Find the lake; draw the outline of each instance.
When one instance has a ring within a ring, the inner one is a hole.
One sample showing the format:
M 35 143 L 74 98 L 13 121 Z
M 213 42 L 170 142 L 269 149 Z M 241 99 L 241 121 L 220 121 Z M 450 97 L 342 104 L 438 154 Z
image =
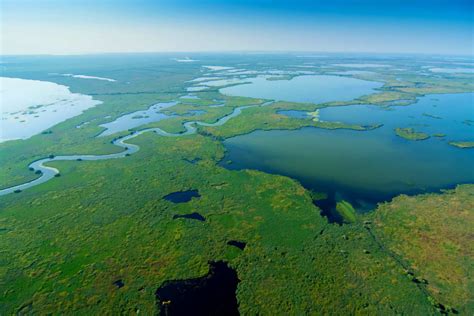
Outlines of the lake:
M 417 193 L 435 191 L 439 189 L 451 187 L 459 183 L 474 182 L 474 149 L 460 149 L 447 144 L 451 140 L 473 140 L 474 128 L 469 119 L 474 120 L 473 103 L 473 94 L 468 94 L 432 95 L 421 98 L 416 104 L 408 106 L 396 106 L 389 108 L 361 105 L 320 109 L 320 120 L 362 124 L 383 123 L 383 127 L 370 131 L 332 130 L 305 128 L 294 131 L 259 131 L 228 139 L 224 143 L 228 153 L 221 164 L 231 169 L 240 169 L 249 168 L 288 176 L 298 180 L 307 188 L 328 193 L 337 200 L 345 199 L 351 202 L 361 211 L 372 209 L 377 202 L 388 200 L 401 193 Z M 394 127 L 411 127 L 429 134 L 444 133 L 445 137 L 433 137 L 424 141 L 411 141 L 395 136 Z M 231 165 L 225 164 L 228 160 L 232 161 Z M 301 114 L 287 113 L 292 116 Z
M 14 78 L 0 77 L 0 105 L 1 119 L 0 142 L 17 139 L 26 139 L 47 129 L 69 118 L 79 115 L 85 110 L 101 103 L 101 101 L 95 100 L 90 96 L 71 92 L 68 87 L 51 82 Z
M 347 101 L 368 94 L 373 93 L 374 89 L 382 87 L 382 83 L 338 76 L 320 75 L 305 75 L 296 77 L 289 80 L 268 80 L 264 77 L 245 79 L 249 84 L 238 85 L 220 89 L 221 93 L 233 96 L 240 96 L 278 100 L 296 102 L 308 102 L 317 103 L 335 101 Z

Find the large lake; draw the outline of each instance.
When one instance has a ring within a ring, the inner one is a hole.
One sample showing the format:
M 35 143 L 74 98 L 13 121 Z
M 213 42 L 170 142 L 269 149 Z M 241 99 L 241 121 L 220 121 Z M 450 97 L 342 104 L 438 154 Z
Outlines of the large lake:
M 232 169 L 250 168 L 289 176 L 298 180 L 305 186 L 314 190 L 327 192 L 336 198 L 349 200 L 362 210 L 373 207 L 376 202 L 387 200 L 401 193 L 415 193 L 431 191 L 451 187 L 459 183 L 474 182 L 474 149 L 460 149 L 447 144 L 452 140 L 472 140 L 474 136 L 474 94 L 454 94 L 450 95 L 432 95 L 421 98 L 415 105 L 386 108 L 362 105 L 327 108 L 320 110 L 320 120 L 339 121 L 358 124 L 383 123 L 383 127 L 372 131 L 332 130 L 309 128 L 293 131 L 258 131 L 226 140 L 227 156 L 223 161 L 232 160 L 232 164 L 225 166 Z M 429 134 L 446 134 L 446 137 L 433 137 L 424 141 L 411 141 L 395 136 L 394 127 L 411 127 Z M 304 119 L 303 115 L 295 115 Z
M 264 77 L 260 77 L 244 80 L 250 84 L 243 84 L 220 89 L 221 93 L 233 96 L 240 96 L 278 100 L 297 102 L 308 102 L 317 103 L 335 101 L 347 101 L 368 94 L 373 93 L 374 89 L 382 87 L 382 83 L 338 76 L 320 75 L 307 75 L 303 76 L 298 76 L 289 80 L 268 80 Z
M 26 139 L 47 129 L 69 118 L 79 115 L 85 110 L 101 103 L 101 101 L 95 100 L 90 96 L 71 92 L 68 87 L 51 82 L 13 78 L 0 77 L 0 109 L 1 115 L 0 142 L 16 139 Z

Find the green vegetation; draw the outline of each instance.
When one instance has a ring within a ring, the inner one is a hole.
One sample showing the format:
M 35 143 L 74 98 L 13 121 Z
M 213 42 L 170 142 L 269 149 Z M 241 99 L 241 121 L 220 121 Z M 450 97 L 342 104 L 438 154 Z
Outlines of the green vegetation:
M 354 223 L 356 220 L 356 211 L 350 203 L 346 201 L 342 200 L 342 201 L 336 203 L 336 210 L 337 212 L 341 217 L 344 223 L 348 224 L 349 223 Z
M 374 220 L 373 231 L 379 240 L 387 249 L 406 263 L 410 277 L 416 282 L 425 283 L 426 288 L 435 301 L 442 304 L 447 311 L 450 307 L 464 314 L 469 314 L 474 308 L 474 301 L 472 296 L 473 282 L 471 276 L 474 259 L 474 252 L 472 236 L 472 223 L 474 223 L 474 185 L 462 185 L 453 190 L 446 191 L 442 194 L 428 194 L 410 197 L 404 195 L 397 197 L 391 202 L 380 205 L 376 212 L 368 217 Z
M 433 137 L 442 138 L 446 136 L 446 134 L 442 133 L 436 133 L 432 135 Z
M 309 126 L 328 129 L 350 129 L 362 131 L 373 129 L 381 125 L 364 126 L 352 124 L 347 124 L 339 122 L 328 122 L 309 120 L 303 120 L 289 117 L 285 115 L 276 113 L 279 110 L 286 109 L 292 106 L 292 103 L 278 102 L 273 104 L 265 106 L 249 108 L 242 111 L 242 114 L 229 121 L 222 127 L 199 127 L 199 131 L 204 135 L 211 135 L 220 138 L 227 138 L 252 132 L 256 130 L 290 129 L 297 129 Z M 300 105 L 304 108 L 308 105 Z
M 430 137 L 428 134 L 420 132 L 416 132 L 413 128 L 396 128 L 395 131 L 396 135 L 405 139 L 410 140 L 418 141 L 421 140 L 425 140 L 429 138 Z
M 242 315 L 366 314 L 373 315 L 409 314 L 432 315 L 442 306 L 466 313 L 472 312 L 472 235 L 473 186 L 459 186 L 456 190 L 412 197 L 402 196 L 382 205 L 362 221 L 348 202 L 340 201 L 335 208 L 347 225 L 330 225 L 312 201 L 327 199 L 327 194 L 306 191 L 298 182 L 286 177 L 254 171 L 231 171 L 217 165 L 225 154 L 221 139 L 261 129 L 298 129 L 306 126 L 364 131 L 379 127 L 291 118 L 276 112 L 284 109 L 308 111 L 316 114 L 321 107 L 355 104 L 409 104 L 425 93 L 462 92 L 474 90 L 469 77 L 433 78 L 417 75 L 413 69 L 394 75 L 381 70 L 369 78 L 386 84 L 377 93 L 351 101 L 320 104 L 281 102 L 264 105 L 266 100 L 221 95 L 215 88 L 194 92 L 200 99 L 180 99 L 191 79 L 202 76 L 201 66 L 193 63 L 176 64 L 169 57 L 147 56 L 113 56 L 44 58 L 38 66 L 16 64 L 4 75 L 52 81 L 71 87 L 72 92 L 89 94 L 104 103 L 26 140 L 0 143 L 0 176 L 2 189 L 41 176 L 27 167 L 31 161 L 49 156 L 75 154 L 107 154 L 122 151 L 110 141 L 132 132 L 125 131 L 106 137 L 95 137 L 104 130 L 99 125 L 114 120 L 124 114 L 146 109 L 157 102 L 179 100 L 178 104 L 163 112 L 179 116 L 135 128 L 159 127 L 170 133 L 184 132 L 183 123 L 196 120 L 212 124 L 241 106 L 256 105 L 219 127 L 197 126 L 198 134 L 179 137 L 163 137 L 149 132 L 129 141 L 140 146 L 140 151 L 124 158 L 98 161 L 62 161 L 47 164 L 60 170 L 61 176 L 35 187 L 0 197 L 0 314 L 156 314 L 155 290 L 167 280 L 194 278 L 208 274 L 208 260 L 224 260 L 237 271 L 240 281 L 236 295 Z M 201 197 L 177 204 L 162 199 L 169 193 L 197 189 Z M 114 83 L 48 75 L 48 73 L 82 73 L 116 79 Z M 200 213 L 207 221 L 172 218 L 192 212 Z M 247 243 L 244 251 L 228 246 L 229 239 Z M 270 58 L 260 70 L 271 69 L 283 63 Z M 412 137 L 421 134 L 409 129 L 401 129 Z M 209 56 L 208 64 L 219 64 L 219 60 Z M 188 114 L 196 110 L 206 111 L 194 116 Z M 123 281 L 123 288 L 113 284 L 118 280 Z
M 292 314 L 333 312 L 402 313 L 415 312 L 427 315 L 432 311 L 428 300 L 405 276 L 401 267 L 383 252 L 360 225 L 330 226 L 313 205 L 309 193 L 294 181 L 287 178 L 253 171 L 228 171 L 215 165 L 224 153 L 221 143 L 200 135 L 177 138 L 158 137 L 150 133 L 139 136 L 133 141 L 143 149 L 126 159 L 89 162 L 57 162 L 50 165 L 60 169 L 64 176 L 22 192 L 22 200 L 13 195 L 2 197 L 0 220 L 3 236 L 0 241 L 3 253 L 0 290 L 5 295 L 0 299 L 5 313 L 28 312 L 52 313 L 59 310 L 64 313 L 139 313 L 152 314 L 155 310 L 155 291 L 165 280 L 197 277 L 207 274 L 207 260 L 226 260 L 237 270 L 240 280 L 237 296 L 242 314 L 287 312 Z M 183 204 L 173 204 L 162 199 L 167 194 L 192 188 L 198 190 L 202 197 Z M 187 214 L 191 209 L 206 217 L 206 222 L 172 220 L 174 214 Z M 229 252 L 226 241 L 231 239 L 246 241 L 247 247 L 239 254 Z M 125 284 L 120 290 L 112 284 L 120 278 Z M 186 161 L 200 158 L 196 165 Z
M 473 148 L 474 148 L 474 141 L 450 141 L 449 144 L 456 147 L 464 149 Z

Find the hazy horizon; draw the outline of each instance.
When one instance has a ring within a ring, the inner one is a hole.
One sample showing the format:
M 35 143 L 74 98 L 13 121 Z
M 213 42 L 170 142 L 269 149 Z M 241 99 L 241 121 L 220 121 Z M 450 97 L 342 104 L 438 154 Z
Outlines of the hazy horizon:
M 364 51 L 344 52 L 346 51 L 315 51 L 309 50 L 305 51 L 297 50 L 240 50 L 203 50 L 173 51 L 129 51 L 125 52 L 121 51 L 85 52 L 69 53 L 27 53 L 5 54 L 0 51 L 0 56 L 6 57 L 37 56 L 86 56 L 115 55 L 164 54 L 174 55 L 172 54 L 181 55 L 172 57 L 187 57 L 192 59 L 193 55 L 231 54 L 245 54 L 249 55 L 278 54 L 286 54 L 290 55 L 295 54 L 317 54 L 340 55 L 383 56 L 387 57 L 388 56 L 429 56 L 434 57 L 438 56 L 443 57 L 474 57 L 474 51 L 472 54 L 458 53 L 445 53 L 401 52 L 386 52 Z M 314 58 L 325 57 L 321 55 L 319 56 L 313 56 Z M 312 57 L 310 56 L 301 56 L 304 57 Z M 196 62 L 200 60 L 192 60 Z
M 293 52 L 405 54 L 454 55 L 472 56 L 474 52 L 473 30 L 474 26 L 473 5 L 470 1 L 458 0 L 451 1 L 443 0 L 393 1 L 356 0 L 314 1 L 299 0 L 290 2 L 278 0 L 232 1 L 203 0 L 198 3 L 188 0 L 166 1 L 136 0 L 101 0 L 97 1 L 59 0 L 1 0 L 1 55 L 64 55 L 118 53 L 187 53 L 214 52 Z

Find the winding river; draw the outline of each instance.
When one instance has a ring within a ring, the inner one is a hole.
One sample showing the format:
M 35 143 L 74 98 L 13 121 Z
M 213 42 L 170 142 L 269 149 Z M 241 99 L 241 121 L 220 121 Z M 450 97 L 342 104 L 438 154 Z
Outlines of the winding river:
M 231 119 L 241 114 L 243 109 L 259 106 L 270 105 L 273 101 L 269 101 L 259 105 L 248 105 L 235 108 L 232 113 L 222 117 L 213 123 L 208 123 L 197 121 L 190 121 L 183 124 L 185 131 L 180 133 L 169 133 L 159 128 L 150 128 L 138 131 L 126 136 L 115 139 L 112 144 L 121 147 L 125 150 L 119 153 L 100 155 L 74 155 L 52 156 L 34 161 L 28 167 L 35 172 L 41 172 L 41 176 L 34 180 L 25 183 L 0 190 L 0 196 L 6 195 L 14 192 L 18 193 L 26 189 L 30 188 L 48 181 L 60 174 L 58 169 L 51 167 L 45 166 L 46 163 L 57 161 L 83 161 L 102 160 L 122 158 L 130 155 L 140 150 L 139 146 L 133 144 L 127 143 L 127 141 L 140 135 L 149 132 L 154 132 L 159 135 L 169 137 L 176 137 L 195 134 L 197 130 L 196 125 L 211 127 L 221 126 Z

